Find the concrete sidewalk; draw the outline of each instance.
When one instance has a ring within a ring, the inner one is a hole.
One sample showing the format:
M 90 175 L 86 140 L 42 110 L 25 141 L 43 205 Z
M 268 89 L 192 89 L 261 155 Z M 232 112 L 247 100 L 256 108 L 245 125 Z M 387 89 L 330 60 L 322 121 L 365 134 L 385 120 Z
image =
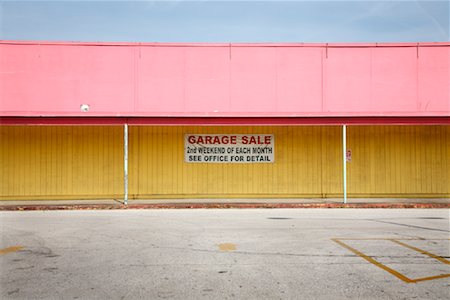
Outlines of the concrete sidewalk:
M 166 209 L 189 208 L 450 208 L 450 198 L 350 198 L 345 205 L 342 198 L 306 198 L 304 199 L 160 199 L 138 200 L 129 200 L 127 205 L 123 205 L 123 199 L 95 200 L 36 200 L 18 201 L 8 200 L 0 202 L 0 210 L 60 210 L 83 209 Z

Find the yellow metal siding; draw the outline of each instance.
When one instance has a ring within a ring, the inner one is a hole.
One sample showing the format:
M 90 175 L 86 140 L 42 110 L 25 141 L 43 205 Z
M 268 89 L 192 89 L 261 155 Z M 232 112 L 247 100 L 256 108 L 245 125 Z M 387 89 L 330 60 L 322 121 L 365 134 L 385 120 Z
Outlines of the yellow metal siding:
M 342 150 L 342 127 L 322 127 L 322 137 L 321 135 L 322 143 L 321 152 L 322 186 L 322 197 L 341 197 L 343 192 L 343 179 L 342 175 L 343 173 Z
M 450 193 L 450 126 L 348 126 L 348 149 L 352 149 L 352 160 L 348 165 L 348 191 L 351 196 L 439 196 L 448 197 Z
M 342 195 L 342 141 L 341 128 L 336 126 L 314 127 L 135 127 L 131 129 L 132 142 L 131 147 L 130 193 L 136 198 L 173 197 L 337 197 Z M 448 197 L 450 193 L 450 149 L 450 126 L 348 126 L 348 148 L 352 150 L 352 160 L 348 165 L 348 189 L 350 197 L 383 197 Z M 275 164 L 190 164 L 184 163 L 183 150 L 183 137 L 185 133 L 210 134 L 233 133 L 240 134 L 265 133 L 275 135 Z
M 0 169 L 1 173 L 0 188 L 0 199 L 67 199 L 112 198 L 122 197 L 123 191 L 123 138 L 122 127 L 46 127 L 42 126 L 20 127 L 0 126 Z
M 342 193 L 342 179 L 341 126 L 257 127 L 183 127 L 179 126 L 169 127 L 131 126 L 130 131 L 129 177 L 131 198 L 210 197 L 234 198 L 245 197 L 340 197 Z M 123 198 L 123 127 L 76 127 L 0 126 L 0 199 L 62 199 Z M 450 126 L 348 126 L 348 147 L 352 152 L 352 160 L 348 165 L 348 189 L 350 197 L 450 197 Z M 275 134 L 275 164 L 189 164 L 184 162 L 184 137 L 185 133 Z
M 165 197 L 293 197 L 303 196 L 314 197 L 321 196 L 329 191 L 339 194 L 340 174 L 340 140 L 338 127 L 256 127 L 131 127 L 130 132 L 130 194 L 136 198 Z M 275 134 L 275 163 L 265 164 L 242 164 L 184 163 L 184 137 L 186 133 L 209 134 Z M 325 160 L 326 169 L 331 171 L 323 175 L 323 159 Z M 322 184 L 322 176 L 326 177 L 326 185 Z M 322 139 L 322 132 L 326 132 L 326 137 Z

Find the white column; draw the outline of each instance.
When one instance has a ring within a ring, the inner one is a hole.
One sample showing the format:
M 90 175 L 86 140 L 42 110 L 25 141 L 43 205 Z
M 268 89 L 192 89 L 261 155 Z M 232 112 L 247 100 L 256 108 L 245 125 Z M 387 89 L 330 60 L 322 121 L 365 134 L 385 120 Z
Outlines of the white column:
M 343 130 L 342 134 L 343 138 L 342 140 L 343 162 L 343 193 L 344 203 L 347 203 L 347 167 L 346 154 L 347 150 L 346 143 L 346 125 L 343 125 Z
M 126 122 L 124 125 L 124 204 L 127 205 L 128 203 L 128 125 Z

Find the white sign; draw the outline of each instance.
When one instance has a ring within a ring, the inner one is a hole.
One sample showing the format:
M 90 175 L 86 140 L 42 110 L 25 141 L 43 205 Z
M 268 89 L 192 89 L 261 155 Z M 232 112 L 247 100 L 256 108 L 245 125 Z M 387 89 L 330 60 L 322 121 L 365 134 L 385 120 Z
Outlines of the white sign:
M 274 134 L 185 134 L 184 139 L 184 152 L 185 162 L 190 163 L 274 163 Z

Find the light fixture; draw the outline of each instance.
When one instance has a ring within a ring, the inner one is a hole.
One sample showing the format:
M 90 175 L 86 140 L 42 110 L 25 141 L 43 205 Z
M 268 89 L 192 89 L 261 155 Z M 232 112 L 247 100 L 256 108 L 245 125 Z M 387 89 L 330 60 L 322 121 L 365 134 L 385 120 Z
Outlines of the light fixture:
M 80 106 L 80 110 L 83 112 L 88 112 L 90 108 L 89 104 L 83 104 L 81 105 Z

